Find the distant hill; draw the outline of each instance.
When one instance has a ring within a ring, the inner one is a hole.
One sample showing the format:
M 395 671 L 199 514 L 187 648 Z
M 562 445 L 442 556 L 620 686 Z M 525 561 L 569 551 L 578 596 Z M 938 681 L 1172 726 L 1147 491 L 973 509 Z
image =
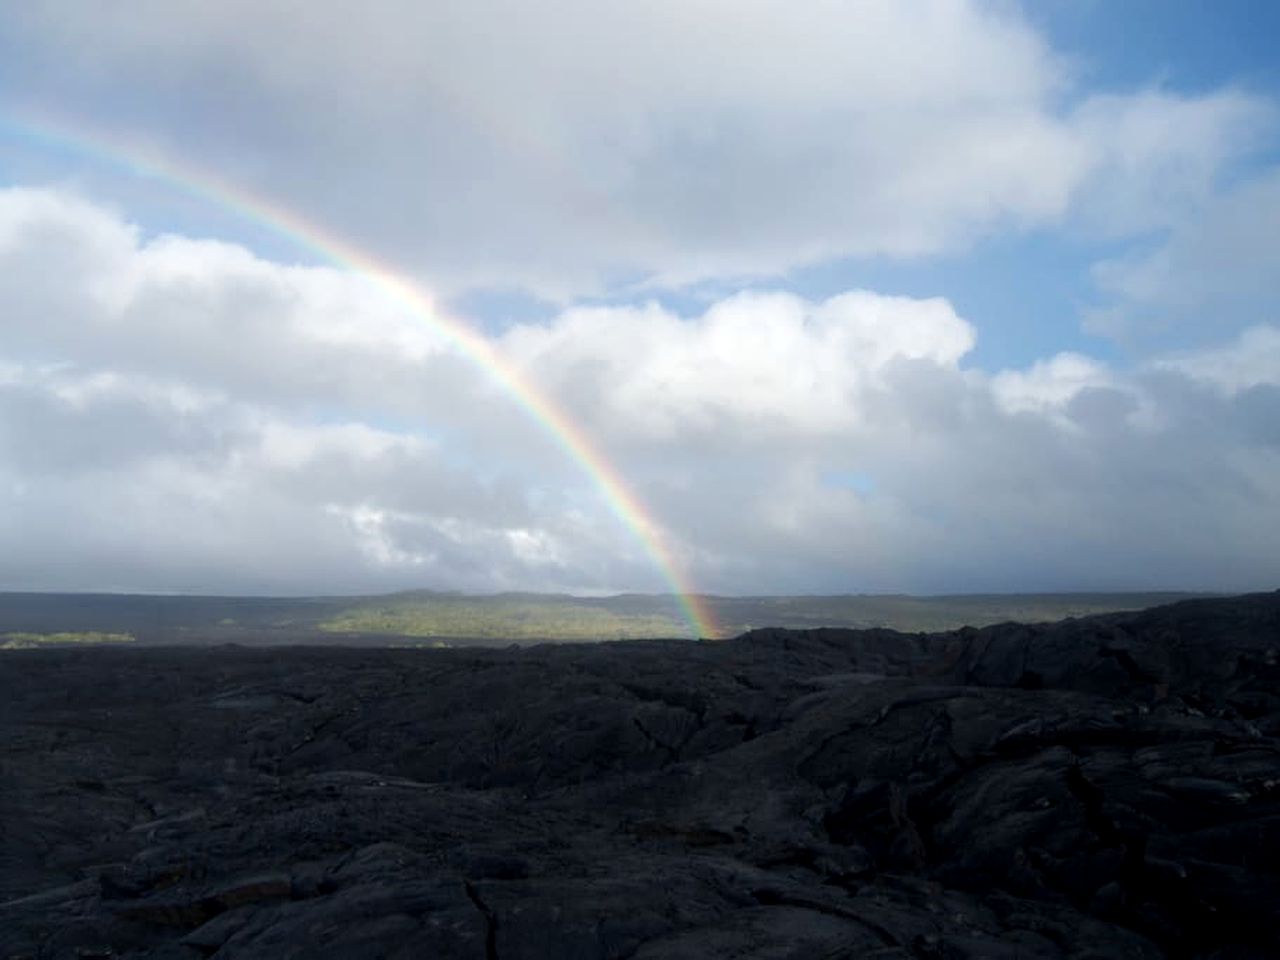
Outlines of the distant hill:
M 143 644 L 201 644 L 235 642 L 248 645 L 309 644 L 380 645 L 440 643 L 454 645 L 613 640 L 656 637 L 693 638 L 674 596 L 629 594 L 606 597 L 511 593 L 484 596 L 414 591 L 380 596 L 286 598 L 35 593 L 0 593 L 0 645 L 9 636 L 79 635 L 87 640 L 91 634 L 126 635 Z M 707 597 L 704 602 L 718 626 L 716 640 L 764 627 L 883 627 L 908 632 L 938 631 L 1010 621 L 1049 622 L 1093 614 L 1140 609 L 1206 594 L 1166 593 L 998 594 L 937 596 L 857 595 L 766 597 Z

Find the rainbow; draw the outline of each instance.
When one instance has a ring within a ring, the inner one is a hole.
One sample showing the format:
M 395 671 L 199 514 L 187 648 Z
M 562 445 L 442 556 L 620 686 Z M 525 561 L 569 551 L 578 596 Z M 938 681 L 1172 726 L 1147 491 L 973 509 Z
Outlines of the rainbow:
M 388 266 L 297 213 L 185 162 L 181 164 L 99 132 L 77 133 L 43 119 L 37 122 L 0 115 L 0 133 L 40 146 L 88 157 L 135 175 L 154 178 L 194 198 L 268 230 L 336 268 L 353 273 L 408 310 L 501 387 L 569 458 L 578 464 L 600 494 L 607 507 L 640 544 L 680 605 L 681 613 L 695 637 L 715 638 L 720 634 L 705 597 L 694 592 L 660 529 L 618 471 L 600 452 L 585 431 L 509 361 L 500 356 L 486 339 L 462 322 L 439 312 L 429 296 Z

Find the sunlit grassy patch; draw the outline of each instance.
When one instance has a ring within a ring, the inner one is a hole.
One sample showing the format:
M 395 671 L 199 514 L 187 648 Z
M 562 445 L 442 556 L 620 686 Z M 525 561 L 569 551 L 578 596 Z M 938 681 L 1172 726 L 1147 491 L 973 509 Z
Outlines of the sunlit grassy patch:
M 683 636 L 688 628 L 678 618 L 657 613 L 622 613 L 565 599 L 435 597 L 352 607 L 319 624 L 327 632 L 387 634 L 416 637 L 527 640 L 601 640 Z
M 56 645 L 93 645 L 131 643 L 135 641 L 135 637 L 127 633 L 114 633 L 94 631 L 68 632 L 44 633 L 20 632 L 0 634 L 0 649 L 6 650 L 35 648 Z

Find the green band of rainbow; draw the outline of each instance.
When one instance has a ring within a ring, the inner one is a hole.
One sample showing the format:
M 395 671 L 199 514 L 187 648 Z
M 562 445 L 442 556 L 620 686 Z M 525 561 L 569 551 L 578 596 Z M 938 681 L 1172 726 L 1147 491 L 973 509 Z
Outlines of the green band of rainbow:
M 156 178 L 180 191 L 265 228 L 336 267 L 354 273 L 410 311 L 486 375 L 496 382 L 526 413 L 588 476 L 613 514 L 634 536 L 674 595 L 694 636 L 711 638 L 720 635 L 704 598 L 691 589 L 663 534 L 616 468 L 600 453 L 585 431 L 511 363 L 499 355 L 488 341 L 465 324 L 440 312 L 423 292 L 386 265 L 288 209 L 185 163 L 178 165 L 96 131 L 74 133 L 42 119 L 39 123 L 0 116 L 0 130 L 18 139 L 91 158 L 130 172 Z

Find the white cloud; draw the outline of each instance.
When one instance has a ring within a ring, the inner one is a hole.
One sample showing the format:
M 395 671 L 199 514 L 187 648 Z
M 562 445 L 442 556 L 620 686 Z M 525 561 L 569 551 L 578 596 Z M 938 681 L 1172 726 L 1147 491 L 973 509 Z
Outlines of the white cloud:
M 1260 323 L 1276 323 L 1280 291 L 1280 250 L 1274 240 L 1280 233 L 1280 167 L 1272 167 L 1205 195 L 1195 209 L 1173 216 L 1170 228 L 1155 247 L 1100 263 L 1093 272 L 1108 304 L 1089 315 L 1085 321 L 1096 331 L 1134 342 L 1172 331 L 1193 333 L 1203 343 Z
M 682 0 L 637 4 L 560 0 L 549 5 L 492 0 L 462 4 L 372 3 L 355 12 L 322 4 L 263 4 L 240 0 L 199 6 L 133 0 L 126 15 L 116 7 L 27 4 L 6 13 L 28 72 L 21 97 L 63 104 L 73 128 L 109 114 L 113 135 L 128 141 L 132 130 L 181 168 L 201 165 L 364 243 L 451 294 L 476 285 L 525 286 L 564 300 L 628 278 L 670 285 L 714 277 L 777 276 L 798 265 L 852 255 L 912 256 L 961 249 L 995 230 L 1055 225 L 1078 215 L 1109 232 L 1141 231 L 1166 223 L 1171 207 L 1184 208 L 1232 160 L 1253 147 L 1267 107 L 1245 93 L 1086 95 L 1067 67 L 1010 5 L 954 0 L 789 3 Z
M 1089 152 L 1088 175 L 1079 187 L 1079 214 L 1092 228 L 1116 238 L 1179 225 L 1211 203 L 1223 177 L 1241 157 L 1262 145 L 1275 130 L 1276 110 L 1273 102 L 1241 90 L 1227 89 L 1198 96 L 1183 96 L 1157 88 L 1126 95 L 1094 95 L 1083 101 L 1070 118 L 1079 144 Z
M 1176 371 L 1194 380 L 1210 384 L 1229 395 L 1234 395 L 1254 387 L 1266 385 L 1280 387 L 1280 326 L 1259 325 L 1245 330 L 1233 341 L 1223 346 L 1195 351 L 1186 351 L 1159 359 L 1152 364 L 1158 369 Z
M 12 359 L 100 367 L 117 376 L 162 376 L 189 389 L 272 405 L 357 410 L 363 415 L 397 419 L 424 429 L 446 414 L 452 421 L 492 389 L 456 358 L 439 324 L 449 322 L 398 299 L 356 274 L 330 269 L 285 266 L 256 257 L 241 246 L 165 235 L 145 242 L 137 229 L 96 204 L 59 192 L 16 188 L 0 191 L 0 294 L 5 304 L 0 323 L 7 353 Z
M 1073 353 L 1060 353 L 1047 360 L 1037 362 L 1027 370 L 1004 370 L 992 378 L 992 390 L 1002 408 L 1010 412 L 1033 412 L 1042 413 L 1062 409 L 1084 389 L 1113 386 L 1115 379 L 1103 365 L 1088 357 Z
M 876 385 L 893 362 L 913 360 L 953 368 L 974 343 L 973 327 L 958 317 L 946 301 L 887 297 L 860 290 L 814 304 L 785 293 L 744 293 L 719 302 L 694 321 L 656 307 L 574 309 L 552 324 L 516 326 L 503 337 L 502 351 L 535 373 L 536 380 L 588 415 L 595 430 L 615 443 L 632 434 L 660 440 L 689 435 L 750 434 L 762 440 L 828 434 L 856 426 L 863 419 L 862 394 Z

